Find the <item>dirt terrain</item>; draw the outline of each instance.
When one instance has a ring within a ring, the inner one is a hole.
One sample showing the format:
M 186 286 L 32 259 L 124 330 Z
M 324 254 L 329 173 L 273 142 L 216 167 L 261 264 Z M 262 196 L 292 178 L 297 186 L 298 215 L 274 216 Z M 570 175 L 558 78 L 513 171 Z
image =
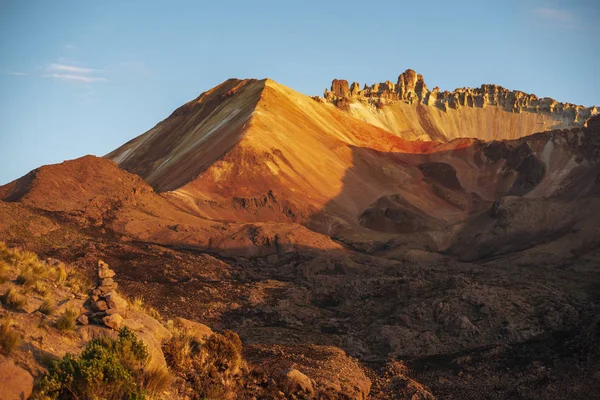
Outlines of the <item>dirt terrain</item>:
M 375 399 L 417 398 L 470 399 L 594 398 L 600 390 L 599 315 L 600 261 L 600 121 L 594 116 L 580 126 L 499 140 L 482 137 L 419 141 L 357 118 L 332 103 L 304 96 L 270 80 L 229 80 L 181 107 L 156 127 L 103 158 L 89 156 L 38 169 L 0 189 L 0 240 L 69 263 L 91 274 L 98 259 L 106 260 L 118 274 L 121 290 L 130 297 L 139 296 L 169 318 L 181 317 L 237 332 L 247 346 L 247 358 L 258 357 L 275 365 L 286 360 L 313 378 L 346 388 L 343 393 L 366 393 Z M 336 380 L 309 369 L 312 356 L 336 360 L 336 348 L 357 359 L 369 381 L 340 373 Z M 314 353 L 309 346 L 329 346 Z

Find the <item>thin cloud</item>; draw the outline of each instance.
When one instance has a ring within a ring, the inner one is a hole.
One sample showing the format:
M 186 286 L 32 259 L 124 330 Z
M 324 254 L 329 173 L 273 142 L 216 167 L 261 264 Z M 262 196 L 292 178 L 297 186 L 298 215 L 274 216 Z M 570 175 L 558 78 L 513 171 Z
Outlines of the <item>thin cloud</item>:
M 15 76 L 23 76 L 28 75 L 27 73 L 19 71 L 8 71 L 7 74 Z
M 66 81 L 72 81 L 89 83 L 104 82 L 108 82 L 107 78 L 89 76 L 72 74 L 66 74 L 55 73 L 51 74 L 46 74 L 42 76 L 48 77 Z
M 577 28 L 577 24 L 578 20 L 574 14 L 568 11 L 554 8 L 543 7 L 545 8 L 538 8 L 534 10 L 535 15 L 540 18 L 546 21 L 551 23 L 556 24 L 562 27 L 572 29 Z
M 107 82 L 109 80 L 97 74 L 102 71 L 96 69 L 78 66 L 73 62 L 69 62 L 65 59 L 59 59 L 59 61 L 46 65 L 44 73 L 40 76 L 47 78 L 52 78 L 63 81 L 85 83 L 96 83 Z
M 49 70 L 61 71 L 79 74 L 90 74 L 94 72 L 96 70 L 89 68 L 77 67 L 77 66 L 62 64 L 55 63 L 51 63 L 48 67 Z

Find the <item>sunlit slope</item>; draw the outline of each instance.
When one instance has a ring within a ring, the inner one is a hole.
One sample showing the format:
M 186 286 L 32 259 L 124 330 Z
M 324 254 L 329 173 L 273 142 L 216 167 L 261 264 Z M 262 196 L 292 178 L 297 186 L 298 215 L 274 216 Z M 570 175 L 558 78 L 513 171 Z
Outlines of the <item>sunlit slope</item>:
M 517 139 L 538 132 L 555 129 L 564 129 L 571 126 L 569 119 L 565 114 L 549 114 L 524 111 L 520 113 L 509 112 L 500 107 L 492 106 L 481 108 L 463 107 L 459 109 L 451 109 L 443 110 L 437 107 L 420 104 L 410 104 L 402 102 L 396 102 L 378 109 L 357 101 L 349 106 L 349 115 L 375 125 L 394 133 L 400 137 L 410 140 L 429 140 L 448 141 L 458 138 L 475 138 L 488 141 Z
M 175 191 L 176 195 L 190 203 L 195 203 L 201 211 L 214 218 L 270 219 L 290 218 L 305 221 L 311 214 L 319 211 L 333 199 L 345 214 L 355 216 L 384 190 L 381 180 L 369 175 L 368 169 L 355 169 L 357 174 L 368 174 L 357 179 L 365 182 L 360 194 L 349 191 L 344 185 L 349 173 L 353 173 L 357 161 L 354 148 L 368 148 L 374 152 L 420 152 L 431 147 L 431 143 L 411 143 L 384 130 L 350 117 L 329 104 L 321 103 L 267 79 L 260 98 L 240 140 L 232 149 L 188 184 Z M 233 197 L 232 207 L 207 207 L 208 199 L 224 204 L 231 203 Z
M 147 132 L 139 136 L 105 156 L 118 163 L 121 168 L 139 175 L 158 191 L 174 190 L 192 181 L 195 177 L 237 144 L 259 98 L 265 81 L 230 79 L 208 91 L 174 111 L 169 117 Z

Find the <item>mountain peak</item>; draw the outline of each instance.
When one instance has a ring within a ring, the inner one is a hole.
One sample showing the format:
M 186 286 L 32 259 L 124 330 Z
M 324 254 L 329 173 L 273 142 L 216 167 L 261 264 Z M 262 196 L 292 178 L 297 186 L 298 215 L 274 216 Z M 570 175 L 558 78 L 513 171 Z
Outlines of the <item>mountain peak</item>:
M 325 90 L 324 95 L 325 99 L 334 104 L 345 104 L 344 98 L 364 102 L 380 107 L 398 100 L 410 104 L 420 104 L 437 107 L 443 111 L 450 109 L 458 109 L 462 107 L 485 108 L 489 106 L 495 106 L 514 113 L 528 112 L 564 114 L 569 119 L 572 126 L 581 126 L 592 116 L 599 113 L 598 107 L 584 107 L 569 103 L 562 103 L 550 98 L 539 98 L 535 95 L 516 90 L 510 90 L 494 84 L 484 84 L 477 88 L 458 88 L 453 91 L 440 91 L 439 86 L 429 91 L 422 75 L 411 69 L 407 69 L 399 75 L 396 83 L 389 81 L 369 85 L 365 84 L 361 90 L 360 85 L 357 81 L 350 85 L 346 80 L 333 79 L 330 90 Z
M 438 140 L 442 141 L 460 137 L 473 137 L 487 140 L 504 139 L 514 139 L 549 129 L 564 129 L 583 126 L 588 119 L 600 112 L 598 107 L 585 107 L 567 103 L 561 103 L 549 98 L 539 98 L 535 95 L 515 90 L 509 90 L 497 85 L 485 84 L 478 88 L 458 88 L 453 91 L 440 91 L 439 86 L 429 90 L 422 75 L 409 68 L 399 75 L 396 83 L 389 81 L 362 86 L 357 81 L 350 84 L 346 80 L 334 79 L 329 90 L 324 91 L 324 100 L 359 118 L 398 134 L 405 135 L 409 139 Z

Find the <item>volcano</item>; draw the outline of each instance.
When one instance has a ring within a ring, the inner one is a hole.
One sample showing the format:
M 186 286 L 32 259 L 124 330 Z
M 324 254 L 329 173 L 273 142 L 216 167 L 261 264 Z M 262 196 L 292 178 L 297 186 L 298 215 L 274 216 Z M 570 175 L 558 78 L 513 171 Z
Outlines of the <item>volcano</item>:
M 334 390 L 334 398 L 446 398 L 468 391 L 467 398 L 484 398 L 493 387 L 499 397 L 563 398 L 597 393 L 600 358 L 597 345 L 600 242 L 600 121 L 597 108 L 579 106 L 492 85 L 448 91 L 429 90 L 420 74 L 408 69 L 393 82 L 364 85 L 336 79 L 322 97 L 304 95 L 269 79 L 229 79 L 182 106 L 155 127 L 102 157 L 89 156 L 40 168 L 0 188 L 0 239 L 49 257 L 61 259 L 89 273 L 97 258 L 105 259 L 118 274 L 124 294 L 141 296 L 167 317 L 183 317 L 239 333 L 255 360 L 285 359 L 279 345 L 305 354 L 312 363 L 322 357 L 346 364 L 344 352 L 357 359 L 361 367 L 336 377 L 315 374 L 313 385 Z M 315 345 L 331 347 L 326 352 L 306 349 Z

